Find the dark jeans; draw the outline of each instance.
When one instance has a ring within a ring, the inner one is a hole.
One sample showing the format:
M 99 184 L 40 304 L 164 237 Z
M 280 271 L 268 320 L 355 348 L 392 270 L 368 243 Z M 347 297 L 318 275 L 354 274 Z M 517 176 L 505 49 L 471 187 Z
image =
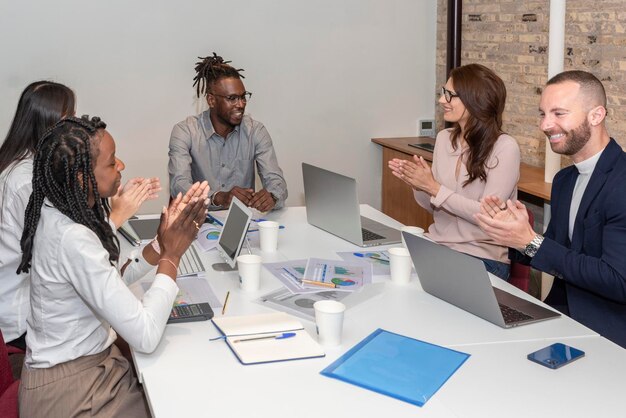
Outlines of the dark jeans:
M 506 281 L 510 280 L 509 279 L 510 271 L 510 265 L 505 263 L 494 260 L 479 257 L 475 257 L 483 261 L 487 271 L 493 274 Z

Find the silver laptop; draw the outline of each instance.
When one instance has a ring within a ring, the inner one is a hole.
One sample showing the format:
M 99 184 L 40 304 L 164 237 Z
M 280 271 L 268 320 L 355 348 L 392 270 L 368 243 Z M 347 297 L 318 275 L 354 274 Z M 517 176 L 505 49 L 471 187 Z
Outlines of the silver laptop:
M 357 185 L 355 179 L 338 174 L 306 163 L 302 163 L 307 219 L 308 223 L 342 238 L 359 246 L 364 247 L 396 243 L 401 242 L 400 231 L 360 215 L 360 211 L 357 193 Z
M 428 293 L 499 326 L 508 328 L 561 316 L 560 314 L 529 301 L 492 286 L 488 274 L 482 261 L 444 246 L 408 233 L 404 233 L 404 238 L 423 289 Z

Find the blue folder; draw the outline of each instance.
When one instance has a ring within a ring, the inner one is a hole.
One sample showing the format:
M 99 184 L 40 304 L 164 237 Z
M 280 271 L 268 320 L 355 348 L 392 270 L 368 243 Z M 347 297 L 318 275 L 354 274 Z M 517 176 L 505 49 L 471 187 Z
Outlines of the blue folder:
M 322 371 L 322 375 L 338 379 L 422 407 L 467 359 L 471 355 L 383 330 L 379 328 Z

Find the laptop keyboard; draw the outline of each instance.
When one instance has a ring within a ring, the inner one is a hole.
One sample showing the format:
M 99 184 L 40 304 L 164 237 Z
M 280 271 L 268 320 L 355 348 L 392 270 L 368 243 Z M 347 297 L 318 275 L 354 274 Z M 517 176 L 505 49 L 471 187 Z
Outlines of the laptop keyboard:
M 204 272 L 205 270 L 204 266 L 200 258 L 193 243 L 183 255 L 180 260 L 177 275 L 180 277 L 199 273 L 200 272 Z
M 362 228 L 362 236 L 363 242 L 378 240 L 386 238 L 385 237 L 368 230 Z
M 532 319 L 534 318 L 519 311 L 502 304 L 498 304 L 503 315 L 505 323 L 510 323 L 519 322 Z

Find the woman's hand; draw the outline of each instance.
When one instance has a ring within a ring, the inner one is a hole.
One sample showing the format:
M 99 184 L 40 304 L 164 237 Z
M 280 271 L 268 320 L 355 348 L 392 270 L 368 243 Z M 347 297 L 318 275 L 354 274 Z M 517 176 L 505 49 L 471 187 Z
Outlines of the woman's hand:
M 138 211 L 142 204 L 147 200 L 152 200 L 158 198 L 158 193 L 161 189 L 159 178 L 142 178 L 138 177 L 129 180 L 124 186 L 120 186 L 116 194 L 111 197 L 111 209 L 110 218 L 117 228 L 118 228 Z
M 206 217 L 207 212 L 207 202 L 205 198 L 193 197 L 177 215 L 175 219 L 170 219 L 171 206 L 176 202 L 172 202 L 169 209 L 164 209 L 161 216 L 161 221 L 157 233 L 158 239 L 161 249 L 158 272 L 167 274 L 175 280 L 176 276 L 176 269 L 182 255 L 188 248 L 196 237 L 198 232 Z
M 194 183 L 184 196 L 180 193 L 171 201 L 167 210 L 168 214 L 167 218 L 170 223 L 174 222 L 190 202 L 195 198 L 205 201 L 208 199 L 208 195 L 210 188 L 207 181 L 203 181 L 202 183 L 198 182 Z M 201 224 L 205 221 L 203 220 Z
M 414 155 L 412 160 L 414 161 L 394 158 L 387 163 L 392 172 L 392 174 L 412 187 L 417 190 L 424 191 L 432 196 L 436 196 L 440 188 L 440 184 L 433 177 L 431 168 L 423 158 Z

